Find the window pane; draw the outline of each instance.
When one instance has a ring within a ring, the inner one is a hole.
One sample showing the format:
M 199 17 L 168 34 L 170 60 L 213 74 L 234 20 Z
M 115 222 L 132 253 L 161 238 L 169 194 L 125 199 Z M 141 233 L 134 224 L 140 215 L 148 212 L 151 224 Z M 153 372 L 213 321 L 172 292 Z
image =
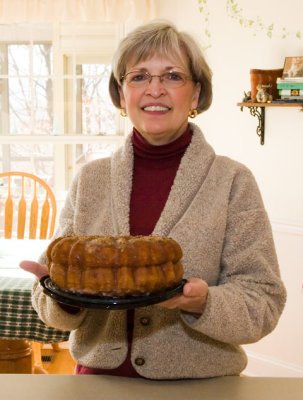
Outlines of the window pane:
M 53 70 L 52 63 L 53 65 L 52 45 L 50 44 L 35 44 L 33 47 L 33 74 L 36 75 L 51 75 Z
M 9 113 L 8 108 L 8 79 L 6 78 L 1 78 L 0 81 L 0 135 L 3 134 L 8 134 L 8 129 L 9 131 L 8 124 L 8 117 Z
M 30 49 L 29 45 L 20 44 L 8 45 L 8 71 L 9 75 L 16 76 L 22 75 L 29 76 L 30 72 Z
M 108 88 L 111 66 L 103 64 L 83 64 L 77 67 L 77 73 L 82 70 L 83 79 L 77 81 L 80 83 L 77 86 L 77 99 L 81 101 L 82 105 L 82 133 L 86 135 L 93 134 L 102 134 L 111 135 L 116 134 L 116 110 L 111 101 Z
M 39 79 L 35 79 L 33 85 L 33 95 L 32 101 L 33 109 L 33 113 L 32 132 L 35 134 L 51 134 L 53 130 L 53 87 L 51 79 L 45 79 L 41 78 Z
M 8 93 L 9 113 L 9 133 L 16 134 L 50 134 L 53 130 L 53 86 L 51 78 L 49 77 L 52 71 L 52 48 L 50 44 L 37 44 L 33 45 L 8 45 L 8 51 L 9 89 Z M 49 76 L 43 79 L 43 75 Z
M 11 157 L 38 157 L 42 158 L 49 157 L 53 157 L 53 145 L 49 144 L 15 144 L 10 146 Z
M 29 145 L 25 144 L 16 144 L 12 145 L 8 145 L 9 149 L 8 149 L 10 165 L 9 169 L 13 171 L 25 171 L 36 175 L 45 180 L 52 186 L 54 183 L 54 163 L 53 159 L 54 155 L 54 146 L 50 144 L 33 144 Z
M 30 84 L 28 78 L 9 78 L 9 133 L 14 134 L 31 134 L 31 107 Z
M 106 144 L 102 143 L 96 144 L 97 143 L 93 144 L 90 144 L 76 145 L 76 159 L 77 165 L 85 164 L 86 163 L 93 160 L 101 158 L 109 157 L 113 152 L 116 148 L 116 145 L 112 144 Z

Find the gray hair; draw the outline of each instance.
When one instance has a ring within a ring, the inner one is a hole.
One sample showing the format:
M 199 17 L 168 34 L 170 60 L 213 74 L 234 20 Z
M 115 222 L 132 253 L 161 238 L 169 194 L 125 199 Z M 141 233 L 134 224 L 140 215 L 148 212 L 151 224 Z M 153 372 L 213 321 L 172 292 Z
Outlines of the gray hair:
M 109 92 L 114 105 L 120 109 L 120 99 L 119 88 L 122 84 L 122 78 L 126 71 L 127 64 L 131 61 L 135 64 L 141 61 L 147 60 L 155 54 L 171 57 L 173 56 L 183 64 L 187 64 L 192 77 L 193 81 L 201 84 L 201 89 L 197 109 L 198 113 L 201 113 L 210 107 L 212 100 L 212 73 L 208 65 L 198 44 L 192 36 L 184 32 L 179 32 L 173 24 L 167 21 L 153 21 L 153 22 L 140 26 L 128 34 L 121 42 L 113 58 L 112 67 L 112 71 L 109 83 Z M 185 54 L 187 59 L 183 59 Z

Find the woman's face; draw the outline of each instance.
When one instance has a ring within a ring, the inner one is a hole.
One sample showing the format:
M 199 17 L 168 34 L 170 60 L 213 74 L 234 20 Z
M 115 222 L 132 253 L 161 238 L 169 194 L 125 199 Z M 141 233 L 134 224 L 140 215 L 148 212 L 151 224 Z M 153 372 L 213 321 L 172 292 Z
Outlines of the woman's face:
M 188 80 L 181 86 L 175 87 L 160 81 L 159 77 L 153 77 L 151 82 L 146 81 L 144 85 L 130 86 L 125 79 L 120 90 L 121 108 L 125 109 L 134 126 L 149 143 L 155 145 L 161 145 L 169 143 L 178 138 L 185 130 L 188 123 L 188 115 L 189 111 L 197 107 L 200 90 L 200 85 Z M 177 73 L 182 73 L 190 78 L 189 68 L 173 58 L 167 58 L 163 56 L 155 55 L 149 59 L 136 64 L 128 63 L 126 70 L 126 74 L 133 71 L 139 72 L 139 76 L 135 76 L 134 80 L 140 80 L 142 73 L 147 72 L 151 75 L 161 75 L 166 72 L 173 71 Z

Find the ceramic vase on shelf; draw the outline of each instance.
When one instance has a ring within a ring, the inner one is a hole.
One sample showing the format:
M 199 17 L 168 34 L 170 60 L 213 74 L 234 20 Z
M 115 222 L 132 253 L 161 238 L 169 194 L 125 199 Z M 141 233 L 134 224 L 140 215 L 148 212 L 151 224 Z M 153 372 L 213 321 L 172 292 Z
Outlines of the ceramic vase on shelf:
M 273 100 L 277 99 L 279 97 L 278 94 L 277 86 L 276 82 L 278 77 L 282 77 L 283 72 L 283 68 L 281 69 L 271 69 L 267 70 L 257 69 L 251 69 L 250 71 L 251 93 L 251 97 L 252 101 L 256 101 L 257 87 L 259 84 L 263 85 L 267 85 L 267 92 L 271 95 Z

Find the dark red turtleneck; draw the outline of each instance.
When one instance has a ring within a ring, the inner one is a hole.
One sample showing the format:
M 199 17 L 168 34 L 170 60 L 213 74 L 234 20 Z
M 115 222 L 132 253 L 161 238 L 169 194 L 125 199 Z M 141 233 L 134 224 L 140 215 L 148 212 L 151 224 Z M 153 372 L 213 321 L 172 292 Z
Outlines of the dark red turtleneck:
M 189 125 L 184 134 L 171 143 L 164 145 L 157 146 L 149 144 L 134 128 L 132 140 L 134 151 L 133 187 L 131 195 L 130 208 L 130 231 L 131 235 L 150 235 L 152 233 L 166 202 L 182 157 L 191 140 L 192 135 Z

